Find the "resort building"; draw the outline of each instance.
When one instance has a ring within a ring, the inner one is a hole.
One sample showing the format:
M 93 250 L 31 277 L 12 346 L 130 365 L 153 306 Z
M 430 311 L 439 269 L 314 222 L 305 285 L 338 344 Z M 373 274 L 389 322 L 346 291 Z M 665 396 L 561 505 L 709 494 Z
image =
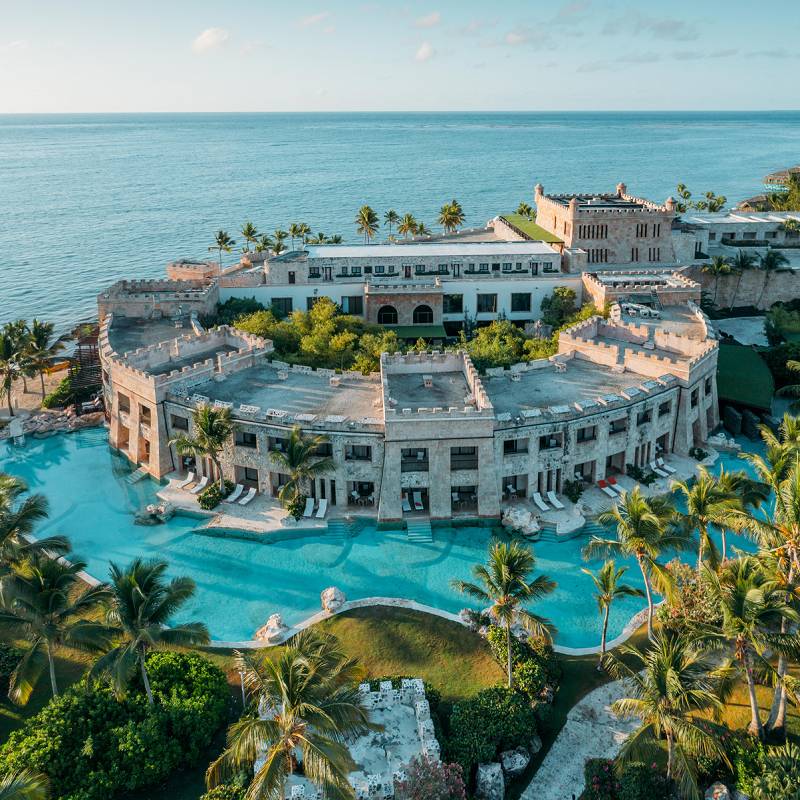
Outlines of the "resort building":
M 354 506 L 389 522 L 414 513 L 442 519 L 457 516 L 498 518 L 504 503 L 562 492 L 567 481 L 580 480 L 589 486 L 635 466 L 646 468 L 657 458 L 686 453 L 718 424 L 716 385 L 717 340 L 699 307 L 700 286 L 671 271 L 639 270 L 624 276 L 612 270 L 580 275 L 587 293 L 599 303 L 612 302 L 611 318 L 593 317 L 562 332 L 557 356 L 478 373 L 466 354 L 458 351 L 383 355 L 379 372 L 370 375 L 294 366 L 274 360 L 271 342 L 224 327 L 203 331 L 199 321 L 202 303 L 190 304 L 183 281 L 162 281 L 119 284 L 101 295 L 100 350 L 111 443 L 145 472 L 158 478 L 190 469 L 208 476 L 211 465 L 192 463 L 176 454 L 169 440 L 192 429 L 192 412 L 203 403 L 231 409 L 236 431 L 223 452 L 222 469 L 225 477 L 273 498 L 288 479 L 272 455 L 284 449 L 292 426 L 327 439 L 319 454 L 333 458 L 334 469 L 308 487 L 313 498 L 326 500 L 330 513 L 345 513 Z M 364 296 L 364 313 L 374 320 L 388 304 L 397 309 L 397 324 L 414 312 L 409 289 L 402 297 L 381 286 L 381 299 L 373 306 L 372 284 Z M 435 307 L 444 316 L 444 286 L 458 280 L 451 273 L 424 278 L 431 287 L 418 304 L 430 306 L 435 324 Z M 530 250 L 516 254 L 529 281 L 542 276 L 545 252 Z M 299 273 L 310 261 L 286 260 L 278 269 Z M 502 259 L 498 276 L 490 272 L 486 282 L 503 282 Z M 532 262 L 540 264 L 539 275 L 531 276 Z M 320 267 L 323 254 L 313 253 Z

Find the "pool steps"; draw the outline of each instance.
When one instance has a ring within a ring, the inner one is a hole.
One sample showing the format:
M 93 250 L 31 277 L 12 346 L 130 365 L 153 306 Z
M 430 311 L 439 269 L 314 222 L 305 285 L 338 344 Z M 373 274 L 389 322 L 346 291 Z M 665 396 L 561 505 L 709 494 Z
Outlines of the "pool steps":
M 146 468 L 140 467 L 126 477 L 128 483 L 132 484 L 136 483 L 144 478 L 149 474 Z
M 416 543 L 429 543 L 433 542 L 433 535 L 430 521 L 426 519 L 410 519 L 406 521 L 407 531 L 407 537 L 408 541 Z

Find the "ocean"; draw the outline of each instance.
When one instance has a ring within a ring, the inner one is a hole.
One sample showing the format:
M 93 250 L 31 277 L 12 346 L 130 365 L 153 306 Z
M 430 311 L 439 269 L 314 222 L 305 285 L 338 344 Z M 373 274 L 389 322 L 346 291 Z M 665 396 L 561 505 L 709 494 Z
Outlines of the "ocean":
M 468 226 L 482 225 L 495 214 L 514 210 L 521 200 L 532 202 L 533 186 L 540 181 L 549 192 L 610 191 L 623 180 L 631 193 L 662 201 L 683 181 L 697 195 L 709 190 L 726 195 L 732 203 L 761 190 L 762 175 L 800 161 L 800 112 L 748 113 L 671 113 L 233 114 L 0 115 L 0 322 L 19 317 L 50 319 L 62 330 L 95 312 L 95 294 L 121 277 L 161 277 L 167 262 L 177 258 L 206 258 L 216 229 L 227 229 L 241 246 L 240 227 L 251 219 L 262 233 L 304 221 L 316 232 L 344 235 L 345 241 L 359 241 L 352 221 L 360 205 L 369 204 L 381 215 L 388 209 L 412 213 L 434 230 L 438 207 L 454 197 L 463 205 Z

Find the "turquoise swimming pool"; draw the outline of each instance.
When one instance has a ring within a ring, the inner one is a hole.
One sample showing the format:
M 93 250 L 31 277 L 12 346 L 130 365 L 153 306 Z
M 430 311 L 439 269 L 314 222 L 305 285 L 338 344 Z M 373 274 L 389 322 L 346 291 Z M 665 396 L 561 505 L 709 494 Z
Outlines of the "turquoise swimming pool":
M 210 536 L 195 532 L 200 521 L 179 515 L 163 526 L 145 527 L 134 525 L 133 514 L 154 499 L 158 484 L 146 479 L 134 484 L 127 483 L 129 463 L 109 449 L 105 430 L 97 429 L 36 440 L 31 438 L 23 448 L 0 443 L 0 470 L 23 477 L 34 491 L 45 493 L 51 503 L 51 517 L 39 530 L 41 534 L 63 533 L 71 538 L 75 552 L 87 561 L 90 573 L 105 580 L 110 560 L 123 564 L 136 556 L 166 558 L 172 575 L 190 575 L 197 583 L 198 591 L 180 618 L 205 620 L 215 640 L 246 641 L 276 611 L 291 625 L 320 610 L 319 593 L 328 586 L 339 586 L 350 600 L 372 596 L 401 597 L 455 613 L 471 603 L 450 588 L 452 578 L 468 578 L 473 564 L 483 560 L 492 535 L 504 536 L 503 531 L 480 527 L 436 528 L 433 544 L 410 543 L 403 530 L 380 530 L 368 523 L 354 537 L 335 541 L 317 533 L 270 543 Z M 557 643 L 567 647 L 590 647 L 599 644 L 599 617 L 589 577 L 581 573 L 583 537 L 564 542 L 541 541 L 534 546 L 538 570 L 558 582 L 557 591 L 535 607 L 558 626 Z M 612 609 L 608 638 L 618 636 L 630 618 L 643 606 L 636 598 L 619 601 Z M 742 467 L 742 461 L 723 455 L 725 468 Z M 641 579 L 636 569 L 629 570 L 628 581 L 639 586 Z

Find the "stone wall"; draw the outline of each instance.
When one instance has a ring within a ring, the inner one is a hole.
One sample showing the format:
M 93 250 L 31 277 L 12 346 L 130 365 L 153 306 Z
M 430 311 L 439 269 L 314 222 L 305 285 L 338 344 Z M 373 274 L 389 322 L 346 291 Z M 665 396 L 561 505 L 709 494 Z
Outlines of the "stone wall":
M 733 274 L 719 277 L 716 299 L 716 305 L 721 308 L 752 306 L 762 310 L 768 310 L 775 302 L 787 302 L 800 297 L 800 271 L 792 270 L 774 272 L 766 276 L 762 270 L 752 269 L 738 275 Z M 692 267 L 686 271 L 689 276 L 702 284 L 704 293 L 713 301 L 715 290 L 715 282 L 713 276 L 703 273 L 701 267 Z
M 180 314 L 188 316 L 192 313 L 202 316 L 210 315 L 215 312 L 219 299 L 219 287 L 215 281 L 210 282 L 199 280 L 123 280 L 112 285 L 98 295 L 98 313 L 101 320 L 108 314 L 137 319 L 152 319 L 167 318 Z

